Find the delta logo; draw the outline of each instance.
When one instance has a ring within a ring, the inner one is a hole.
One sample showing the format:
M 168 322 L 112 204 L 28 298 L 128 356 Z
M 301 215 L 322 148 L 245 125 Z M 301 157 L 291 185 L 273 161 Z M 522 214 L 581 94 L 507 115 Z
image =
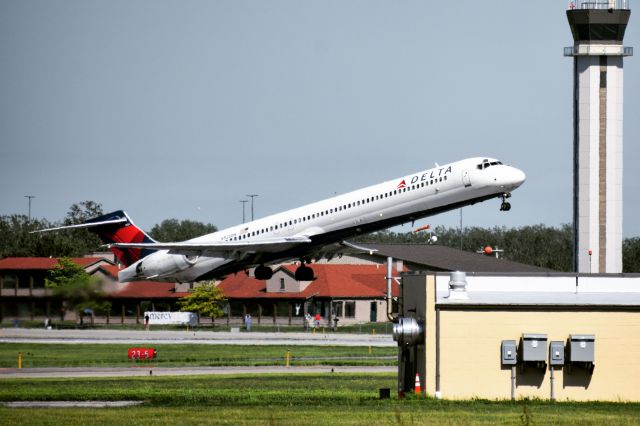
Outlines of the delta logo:
M 415 175 L 411 177 L 410 182 L 411 185 L 421 182 L 427 182 L 434 179 L 438 180 L 437 179 L 452 173 L 452 166 L 445 167 L 441 167 L 436 169 L 432 169 L 426 172 L 421 175 Z M 407 188 L 408 186 L 405 179 L 402 179 L 396 188 L 399 189 Z

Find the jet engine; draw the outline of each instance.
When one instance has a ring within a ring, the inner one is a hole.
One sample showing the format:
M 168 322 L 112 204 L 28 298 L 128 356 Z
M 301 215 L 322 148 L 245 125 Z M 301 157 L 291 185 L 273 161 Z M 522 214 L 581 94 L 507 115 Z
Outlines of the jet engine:
M 173 255 L 167 255 L 164 252 L 162 256 L 151 255 L 145 258 L 136 265 L 136 272 L 138 276 L 142 276 L 149 278 L 160 277 L 182 271 L 191 267 L 195 264 L 198 258 L 197 256 Z

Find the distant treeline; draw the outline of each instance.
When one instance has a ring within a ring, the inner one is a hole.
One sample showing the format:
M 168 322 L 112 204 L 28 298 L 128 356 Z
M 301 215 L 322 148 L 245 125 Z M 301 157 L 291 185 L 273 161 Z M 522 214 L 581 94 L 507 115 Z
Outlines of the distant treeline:
M 541 225 L 526 226 L 517 228 L 496 227 L 492 228 L 468 227 L 463 229 L 461 233 L 459 228 L 437 227 L 431 230 L 431 235 L 437 235 L 437 244 L 474 252 L 488 246 L 505 250 L 499 255 L 506 259 L 527 264 L 548 268 L 559 271 L 569 272 L 573 270 L 572 237 L 573 232 L 571 224 L 565 224 L 558 228 Z M 359 237 L 357 242 L 392 243 L 415 243 L 423 244 L 428 243 L 429 233 L 424 231 L 417 233 L 399 233 L 387 231 L 383 231 Z M 640 272 L 640 237 L 623 239 L 623 272 Z
M 496 227 L 492 228 L 466 227 L 461 233 L 458 228 L 438 227 L 431 230 L 431 234 L 438 237 L 437 244 L 474 252 L 488 246 L 505 250 L 500 254 L 503 258 L 527 264 L 568 272 L 573 270 L 572 239 L 572 227 L 568 223 L 557 228 L 540 225 L 527 226 L 516 228 Z M 33 230 L 80 223 L 103 213 L 101 204 L 91 201 L 85 201 L 71 206 L 65 218 L 57 222 L 51 222 L 45 219 L 29 219 L 24 215 L 10 215 L 0 216 L 0 258 L 16 256 L 58 257 L 67 256 L 71 257 L 82 256 L 101 249 L 102 243 L 96 236 L 83 229 L 37 234 L 30 234 Z M 152 228 L 149 235 L 161 242 L 181 241 L 216 231 L 215 225 L 188 220 L 167 219 Z M 429 232 L 411 233 L 399 233 L 388 231 L 383 231 L 361 236 L 354 240 L 358 242 L 393 243 L 411 243 L 424 244 L 428 242 Z M 623 239 L 623 272 L 640 272 L 640 237 Z
M 84 229 L 76 229 L 33 234 L 32 231 L 43 229 L 82 223 L 87 220 L 103 214 L 102 204 L 91 201 L 85 201 L 71 206 L 65 218 L 59 221 L 52 222 L 45 219 L 30 219 L 25 215 L 17 214 L 0 216 L 0 258 L 11 257 L 80 257 L 98 251 L 104 251 L 103 243 L 93 234 Z M 188 220 L 167 219 L 160 224 L 154 226 L 149 233 L 155 239 L 159 241 L 182 241 L 218 230 L 214 225 Z

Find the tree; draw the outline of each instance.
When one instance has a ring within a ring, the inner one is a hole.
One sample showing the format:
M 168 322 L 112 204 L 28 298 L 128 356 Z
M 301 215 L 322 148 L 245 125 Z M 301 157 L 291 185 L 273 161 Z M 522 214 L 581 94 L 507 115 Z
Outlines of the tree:
M 15 214 L 0 216 L 0 257 L 16 257 L 25 256 L 48 257 L 80 256 L 90 253 L 99 249 L 102 243 L 96 236 L 85 229 L 77 229 L 39 233 L 31 233 L 37 230 L 81 223 L 103 213 L 100 204 L 92 201 L 85 201 L 71 206 L 63 222 L 51 222 L 45 219 L 37 219 L 33 218 L 29 221 L 28 216 Z
M 227 300 L 224 296 L 221 289 L 214 285 L 213 282 L 206 282 L 195 287 L 188 296 L 183 297 L 177 302 L 181 311 L 195 312 L 202 316 L 207 316 L 213 319 L 220 317 L 224 314 L 223 307 Z
M 572 237 L 572 227 L 568 224 L 563 225 L 559 228 L 550 227 L 541 224 L 508 229 L 504 227 L 485 228 L 475 227 L 464 228 L 461 233 L 460 228 L 435 227 L 434 234 L 438 236 L 438 244 L 473 252 L 488 245 L 501 248 L 505 250 L 503 258 L 514 261 L 561 271 L 569 271 L 573 270 Z M 397 233 L 384 231 L 360 237 L 359 242 L 392 243 L 407 243 L 426 244 L 426 238 L 424 234 L 407 233 Z
M 63 222 L 65 226 L 80 224 L 85 222 L 90 219 L 100 216 L 104 214 L 101 203 L 96 202 L 89 200 L 71 205 Z M 102 245 L 102 241 L 94 234 L 85 229 L 71 229 L 65 231 L 66 235 L 74 241 L 74 245 L 78 253 L 85 254 L 98 251 Z
M 91 200 L 87 200 L 71 205 L 64 221 L 64 225 L 73 225 L 82 223 L 88 220 L 104 214 L 102 208 L 102 204 Z
M 75 311 L 82 321 L 83 314 L 90 314 L 93 322 L 93 313 L 97 310 L 104 310 L 108 309 L 108 303 L 101 300 L 104 295 L 97 278 L 90 275 L 79 265 L 68 258 L 63 257 L 59 259 L 57 265 L 49 272 L 45 282 L 46 287 L 53 290 L 54 296 L 62 300 L 64 308 Z
M 640 237 L 635 237 L 633 238 L 626 238 L 623 243 L 623 272 L 634 273 L 640 272 Z
M 183 241 L 194 238 L 199 236 L 217 231 L 217 227 L 211 224 L 205 224 L 197 221 L 187 220 L 178 221 L 177 219 L 168 219 L 163 221 L 159 225 L 155 225 L 150 232 L 151 237 L 159 241 L 167 242 L 176 241 Z

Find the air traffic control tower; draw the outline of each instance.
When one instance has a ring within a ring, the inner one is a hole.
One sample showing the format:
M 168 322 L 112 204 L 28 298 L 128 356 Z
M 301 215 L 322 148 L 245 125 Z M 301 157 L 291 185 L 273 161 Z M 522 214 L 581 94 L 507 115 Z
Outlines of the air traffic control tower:
M 573 168 L 574 190 L 574 259 L 576 273 L 622 273 L 623 177 L 623 57 L 633 55 L 633 49 L 622 45 L 625 31 L 630 15 L 629 0 L 594 1 L 571 3 L 566 13 L 575 44 L 564 49 L 564 55 L 573 57 L 574 92 L 573 101 L 573 147 L 574 153 Z

